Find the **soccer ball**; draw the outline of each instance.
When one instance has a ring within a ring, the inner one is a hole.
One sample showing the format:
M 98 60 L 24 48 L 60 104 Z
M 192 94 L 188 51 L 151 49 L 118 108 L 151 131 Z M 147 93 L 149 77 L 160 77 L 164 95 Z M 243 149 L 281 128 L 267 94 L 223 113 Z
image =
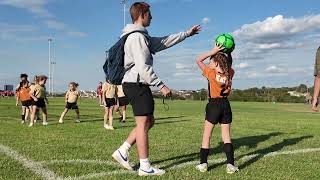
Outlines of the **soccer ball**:
M 235 48 L 235 44 L 233 36 L 229 34 L 219 34 L 221 35 L 217 36 L 215 40 L 216 44 L 221 45 L 225 48 L 223 51 L 223 52 L 227 53 L 231 53 L 234 49 Z

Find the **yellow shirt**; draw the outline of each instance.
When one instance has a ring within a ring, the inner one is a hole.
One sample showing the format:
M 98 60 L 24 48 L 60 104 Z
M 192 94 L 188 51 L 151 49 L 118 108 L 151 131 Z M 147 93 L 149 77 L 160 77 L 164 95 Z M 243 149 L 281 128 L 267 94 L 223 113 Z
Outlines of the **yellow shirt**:
M 116 85 L 108 84 L 110 83 L 105 82 L 102 87 L 102 91 L 105 96 L 105 98 L 114 98 L 115 96 Z
M 69 90 L 66 94 L 66 98 L 68 103 L 76 103 L 78 99 L 78 98 L 80 95 L 78 91 L 73 91 Z
M 45 86 L 42 86 L 38 84 L 37 84 L 33 86 L 30 86 L 30 90 L 31 88 L 30 94 L 34 95 L 35 97 L 43 99 L 46 98 L 46 90 Z
M 118 98 L 125 97 L 125 94 L 124 94 L 122 85 L 118 85 L 116 86 L 117 90 L 116 88 L 116 93 Z

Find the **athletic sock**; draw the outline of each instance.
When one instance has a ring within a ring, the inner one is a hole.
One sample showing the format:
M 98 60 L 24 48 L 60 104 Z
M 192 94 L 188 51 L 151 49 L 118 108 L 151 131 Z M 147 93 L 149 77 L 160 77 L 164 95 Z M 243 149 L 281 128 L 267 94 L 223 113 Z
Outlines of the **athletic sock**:
M 146 170 L 150 169 L 151 166 L 148 158 L 146 159 L 140 159 L 140 169 Z
M 207 163 L 207 159 L 209 154 L 209 149 L 201 148 L 200 151 L 200 164 Z
M 131 147 L 131 145 L 127 142 L 126 141 L 120 146 L 119 150 L 121 153 L 122 154 L 126 154 L 126 153 Z
M 226 143 L 223 148 L 227 158 L 227 163 L 230 164 L 234 165 L 234 154 L 233 145 L 230 143 Z
M 25 115 L 21 115 L 22 121 L 25 121 Z

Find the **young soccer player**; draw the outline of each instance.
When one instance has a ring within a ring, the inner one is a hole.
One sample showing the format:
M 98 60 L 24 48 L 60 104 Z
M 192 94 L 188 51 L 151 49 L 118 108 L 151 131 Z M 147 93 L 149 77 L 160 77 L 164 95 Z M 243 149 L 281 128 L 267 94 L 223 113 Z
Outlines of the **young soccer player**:
M 38 76 L 35 76 L 32 83 L 30 83 L 29 89 L 30 87 L 30 91 L 34 89 L 35 85 L 37 84 Z M 39 113 L 39 109 L 37 107 L 36 112 L 36 117 L 34 121 L 35 124 L 37 120 L 41 120 L 40 117 Z M 31 104 L 34 104 L 34 102 L 32 98 L 31 99 Z M 31 107 L 31 115 L 32 113 L 32 105 Z
M 37 79 L 36 83 L 30 92 L 30 96 L 32 97 L 33 101 L 32 111 L 30 124 L 28 125 L 31 127 L 34 125 L 36 113 L 38 108 L 42 110 L 43 118 L 43 123 L 41 123 L 45 126 L 48 125 L 47 118 L 47 114 L 46 101 L 48 105 L 48 100 L 47 98 L 45 85 L 47 78 L 46 76 L 42 75 L 41 75 L 37 77 Z
M 136 2 L 131 6 L 130 11 L 133 23 L 126 26 L 123 31 L 123 36 L 124 36 L 131 32 L 126 41 L 124 47 L 124 64 L 126 71 L 122 82 L 124 94 L 128 97 L 129 101 L 132 106 L 133 112 L 135 117 L 136 127 L 132 130 L 127 139 L 113 154 L 112 157 L 126 169 L 132 170 L 132 167 L 129 162 L 129 156 L 128 152 L 131 146 L 136 143 L 137 145 L 138 156 L 140 160 L 140 166 L 138 172 L 139 176 L 163 175 L 165 171 L 152 166 L 148 158 L 149 154 L 148 132 L 154 126 L 154 101 L 150 86 L 157 86 L 164 96 L 170 96 L 172 91 L 161 81 L 154 71 L 153 66 L 153 59 L 152 54 L 169 48 L 198 33 L 201 29 L 199 25 L 194 26 L 187 31 L 163 37 L 150 37 L 146 28 L 146 27 L 150 26 L 152 17 L 149 4 L 142 2 Z M 135 31 L 139 31 L 141 32 L 131 33 Z
M 99 82 L 98 86 L 97 87 L 97 92 L 99 104 L 101 106 L 105 106 L 103 105 L 102 92 L 102 82 Z
M 65 121 L 63 120 L 66 114 L 70 109 L 74 109 L 76 113 L 76 117 L 75 121 L 76 123 L 80 123 L 79 110 L 77 103 L 77 101 L 80 96 L 79 92 L 77 90 L 77 86 L 78 88 L 79 84 L 75 82 L 71 82 L 69 85 L 69 89 L 66 94 L 65 97 L 66 107 L 65 105 L 65 110 L 63 111 L 59 120 L 59 124 L 60 122 L 61 124 Z
M 227 165 L 226 169 L 227 173 L 234 173 L 240 170 L 235 166 L 234 161 L 234 153 L 233 146 L 231 140 L 231 132 L 232 113 L 230 104 L 227 98 L 231 90 L 232 80 L 235 72 L 231 67 L 232 63 L 232 59 L 231 54 L 227 55 L 221 52 L 223 50 L 222 46 L 216 45 L 212 50 L 199 56 L 196 61 L 198 65 L 207 79 L 209 83 L 208 87 L 209 97 L 209 102 L 206 107 L 206 118 L 204 124 L 204 129 L 202 142 L 202 146 L 200 150 L 200 164 L 195 167 L 202 172 L 207 172 L 208 162 L 207 160 L 209 152 L 210 142 L 212 131 L 216 124 L 220 123 L 221 127 L 223 145 L 223 149 L 226 155 L 227 159 Z M 207 65 L 203 63 L 207 58 L 211 58 L 209 64 Z
M 129 101 L 127 97 L 125 95 L 123 91 L 123 89 L 122 85 L 117 85 L 116 88 L 116 96 L 117 94 L 116 100 L 116 104 L 114 110 L 119 114 L 120 118 L 120 122 L 125 123 L 126 121 L 126 107 L 129 103 Z M 120 110 L 121 107 L 121 112 Z
M 28 81 L 23 81 L 19 83 L 21 84 L 20 85 L 17 89 L 16 94 L 17 99 L 16 100 L 16 106 L 18 106 L 20 100 L 22 108 L 22 113 L 21 117 L 22 119 L 21 123 L 24 124 L 27 119 L 29 115 L 29 112 L 31 112 L 32 99 L 29 93 L 30 92 L 29 83 Z
M 103 103 L 105 107 L 104 122 L 104 128 L 110 130 L 114 130 L 113 123 L 113 108 L 115 104 L 115 87 L 117 86 L 107 83 L 109 82 L 105 82 L 102 87 L 102 95 Z

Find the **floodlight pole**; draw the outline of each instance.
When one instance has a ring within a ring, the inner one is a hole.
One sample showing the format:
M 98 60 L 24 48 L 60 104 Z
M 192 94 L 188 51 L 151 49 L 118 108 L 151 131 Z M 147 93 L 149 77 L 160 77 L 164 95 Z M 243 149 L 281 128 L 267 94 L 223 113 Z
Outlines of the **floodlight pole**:
M 129 0 L 121 0 L 120 3 L 121 4 L 123 4 L 123 24 L 124 22 L 123 26 L 125 27 L 126 23 L 126 9 L 127 1 Z
M 48 41 L 49 48 L 48 57 L 49 63 L 48 61 L 49 68 L 48 77 L 49 83 L 48 81 L 49 85 L 49 95 L 51 95 L 51 46 L 52 38 L 49 38 Z
M 54 91 L 55 93 L 54 86 L 54 68 L 56 64 L 56 62 L 51 62 L 52 66 L 51 75 L 51 94 L 54 95 L 55 94 Z

